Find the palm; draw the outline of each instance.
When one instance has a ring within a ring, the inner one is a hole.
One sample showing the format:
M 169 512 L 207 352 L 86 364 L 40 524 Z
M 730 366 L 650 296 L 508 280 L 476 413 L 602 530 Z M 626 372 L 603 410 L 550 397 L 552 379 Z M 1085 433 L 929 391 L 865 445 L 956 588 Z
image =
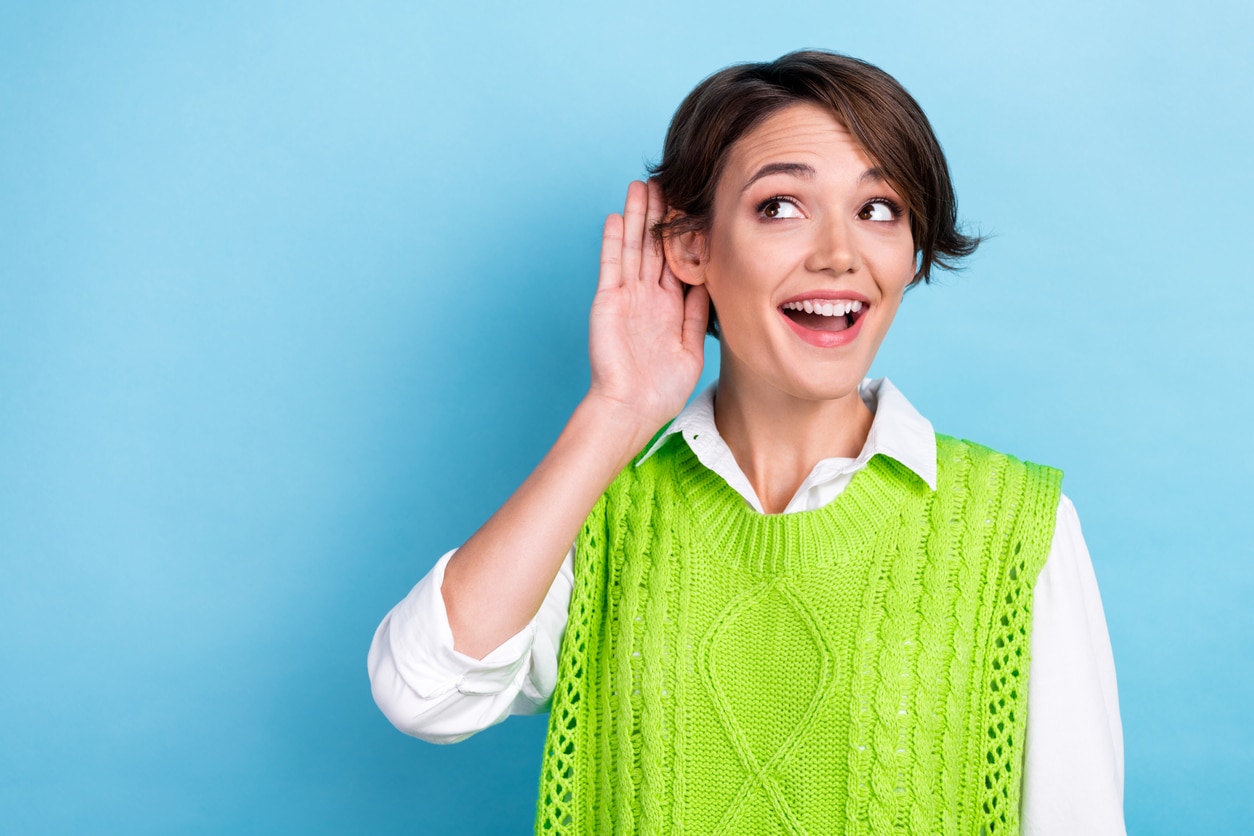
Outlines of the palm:
M 654 184 L 631 183 L 623 216 L 611 215 L 606 222 L 602 245 L 600 278 L 590 317 L 590 353 L 593 393 L 624 406 L 656 428 L 680 410 L 696 384 L 703 366 L 703 343 L 708 301 L 703 288 L 693 286 L 685 295 L 684 286 L 667 269 L 661 251 L 651 243 L 650 230 L 665 210 L 660 189 Z

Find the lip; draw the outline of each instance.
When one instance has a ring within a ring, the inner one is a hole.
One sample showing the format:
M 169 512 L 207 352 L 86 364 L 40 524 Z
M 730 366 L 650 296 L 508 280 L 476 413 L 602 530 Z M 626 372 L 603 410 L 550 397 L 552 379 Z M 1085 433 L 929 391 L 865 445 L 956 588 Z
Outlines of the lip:
M 804 342 L 810 345 L 822 348 L 834 348 L 844 346 L 853 342 L 860 332 L 865 315 L 857 317 L 851 327 L 836 332 L 810 330 L 799 325 L 784 313 L 782 306 L 789 303 L 811 300 L 838 301 L 860 301 L 869 308 L 870 300 L 863 295 L 852 291 L 811 291 L 791 297 L 781 302 L 776 310 L 787 326 Z

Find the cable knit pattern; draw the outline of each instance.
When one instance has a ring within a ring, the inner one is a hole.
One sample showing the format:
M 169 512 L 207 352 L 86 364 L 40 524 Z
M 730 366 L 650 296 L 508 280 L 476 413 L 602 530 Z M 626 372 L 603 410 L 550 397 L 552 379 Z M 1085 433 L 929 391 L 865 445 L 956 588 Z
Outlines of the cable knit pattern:
M 1032 588 L 1051 544 L 1061 473 L 939 435 L 937 491 L 890 458 L 876 455 L 833 502 L 820 509 L 776 516 L 758 514 L 674 437 L 642 464 L 624 471 L 592 510 L 577 544 L 574 587 L 550 718 L 536 827 L 538 833 L 834 834 L 1017 834 L 1026 710 Z

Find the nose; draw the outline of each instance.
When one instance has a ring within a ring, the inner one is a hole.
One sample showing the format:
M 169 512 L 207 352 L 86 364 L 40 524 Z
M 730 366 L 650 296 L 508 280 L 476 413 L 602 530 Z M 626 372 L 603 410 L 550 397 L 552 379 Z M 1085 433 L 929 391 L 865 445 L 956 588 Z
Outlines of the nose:
M 826 272 L 835 275 L 856 272 L 861 266 L 861 257 L 858 250 L 852 220 L 843 217 L 838 213 L 833 213 L 822 218 L 814 227 L 815 231 L 812 248 L 806 263 L 807 269 L 813 272 Z

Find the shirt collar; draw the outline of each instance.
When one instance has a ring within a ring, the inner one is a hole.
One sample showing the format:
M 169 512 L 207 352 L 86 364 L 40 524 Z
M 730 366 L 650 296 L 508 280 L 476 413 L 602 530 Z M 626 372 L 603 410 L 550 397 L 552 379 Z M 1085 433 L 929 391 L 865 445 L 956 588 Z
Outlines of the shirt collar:
M 857 459 L 825 459 L 816 464 L 815 472 L 839 466 L 840 471 L 861 469 L 876 453 L 889 456 L 919 476 L 934 491 L 936 487 L 937 455 L 935 434 L 932 426 L 887 378 L 866 379 L 859 385 L 859 395 L 875 415 L 864 446 Z M 715 464 L 731 457 L 731 452 L 719 434 L 714 421 L 713 407 L 716 384 L 712 384 L 690 402 L 638 460 L 637 465 L 648 459 L 674 434 L 681 433 L 703 464 L 718 471 Z

